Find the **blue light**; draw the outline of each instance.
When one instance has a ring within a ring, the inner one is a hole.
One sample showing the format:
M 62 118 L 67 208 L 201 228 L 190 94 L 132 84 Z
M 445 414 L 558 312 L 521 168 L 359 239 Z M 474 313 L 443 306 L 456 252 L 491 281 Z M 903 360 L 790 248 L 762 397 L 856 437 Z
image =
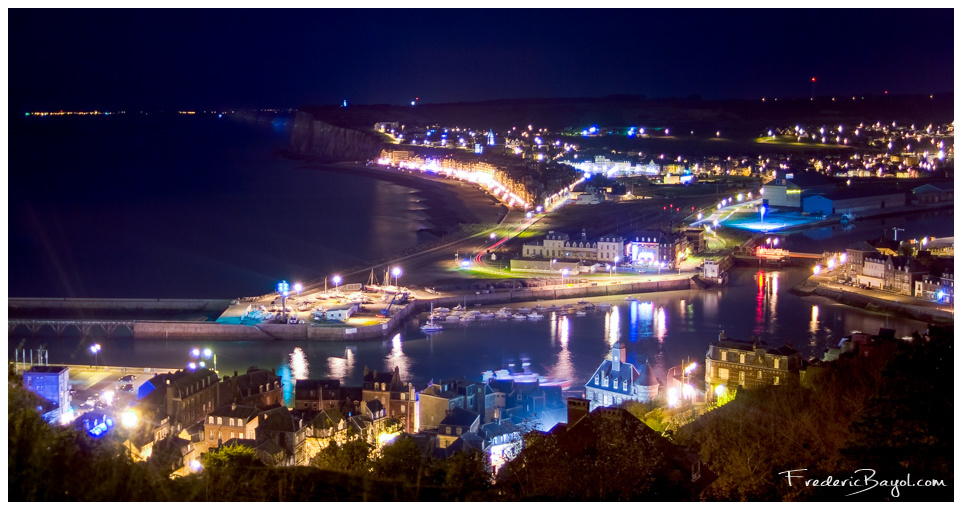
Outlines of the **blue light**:
M 466 268 L 470 266 L 470 260 L 466 259 L 465 259 L 461 261 L 461 266 L 462 268 Z
M 277 289 L 278 293 L 283 294 L 286 296 L 290 289 L 289 283 L 285 280 L 281 280 L 277 285 Z

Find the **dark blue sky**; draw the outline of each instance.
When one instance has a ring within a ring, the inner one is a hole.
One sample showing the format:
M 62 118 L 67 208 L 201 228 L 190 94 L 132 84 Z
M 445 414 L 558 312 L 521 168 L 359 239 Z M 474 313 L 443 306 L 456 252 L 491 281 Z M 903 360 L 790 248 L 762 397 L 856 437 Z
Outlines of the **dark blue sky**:
M 425 103 L 532 97 L 591 97 L 612 94 L 639 94 L 651 97 L 747 98 L 809 95 L 812 75 L 817 77 L 816 94 L 919 93 L 953 91 L 953 14 L 950 9 L 680 10 L 467 10 L 238 10 L 119 10 L 9 9 L 9 96 L 11 110 L 284 107 L 341 102 L 402 104 L 417 96 Z

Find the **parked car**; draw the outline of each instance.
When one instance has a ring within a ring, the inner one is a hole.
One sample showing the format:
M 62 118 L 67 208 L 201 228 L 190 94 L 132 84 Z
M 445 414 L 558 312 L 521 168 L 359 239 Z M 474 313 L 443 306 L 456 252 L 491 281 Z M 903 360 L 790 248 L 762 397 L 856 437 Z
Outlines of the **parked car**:
M 121 386 L 120 389 L 122 391 L 130 392 L 134 390 L 134 389 L 133 385 L 128 383 Z
M 136 376 L 130 374 L 126 375 L 125 375 L 120 378 L 119 377 L 119 381 L 124 382 L 130 382 L 134 380 Z

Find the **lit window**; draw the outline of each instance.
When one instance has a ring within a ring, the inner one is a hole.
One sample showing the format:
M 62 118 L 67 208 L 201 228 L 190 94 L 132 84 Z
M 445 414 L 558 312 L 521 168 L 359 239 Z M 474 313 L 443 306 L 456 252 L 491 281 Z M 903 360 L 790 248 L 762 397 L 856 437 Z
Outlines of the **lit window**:
M 774 358 L 774 367 L 775 369 L 779 369 L 779 365 L 780 361 L 779 358 Z
M 746 363 L 746 354 L 742 353 L 740 353 L 739 356 L 739 363 L 743 364 Z
M 217 417 L 217 423 L 218 425 L 222 425 L 223 424 L 222 419 L 222 417 Z
M 721 360 L 723 361 L 727 361 L 727 351 L 723 350 L 721 350 Z

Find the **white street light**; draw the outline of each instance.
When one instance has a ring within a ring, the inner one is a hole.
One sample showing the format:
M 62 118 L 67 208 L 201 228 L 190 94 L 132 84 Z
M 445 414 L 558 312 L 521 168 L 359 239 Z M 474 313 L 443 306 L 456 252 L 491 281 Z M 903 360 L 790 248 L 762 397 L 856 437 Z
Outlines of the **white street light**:
M 399 267 L 394 267 L 392 270 L 392 274 L 395 278 L 395 287 L 398 288 L 398 279 L 401 274 L 401 268 Z
M 339 275 L 335 275 L 332 277 L 332 281 L 335 285 L 335 294 L 337 294 L 339 285 L 341 283 L 342 279 Z
M 98 365 L 98 353 L 99 353 L 101 349 L 101 345 L 98 343 L 91 345 L 89 349 L 95 356 L 95 365 Z
M 121 419 L 121 422 L 124 427 L 129 429 L 134 428 L 137 424 L 139 420 L 137 413 L 129 409 L 123 412 Z
M 293 287 L 293 290 L 299 295 L 303 289 L 303 285 L 300 283 L 295 283 Z

